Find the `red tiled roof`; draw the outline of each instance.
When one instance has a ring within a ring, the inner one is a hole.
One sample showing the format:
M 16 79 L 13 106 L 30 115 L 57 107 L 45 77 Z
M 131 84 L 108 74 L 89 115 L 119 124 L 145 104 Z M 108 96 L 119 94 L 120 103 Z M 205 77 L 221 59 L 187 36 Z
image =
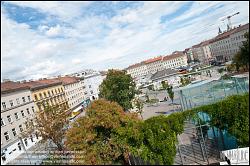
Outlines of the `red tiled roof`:
M 155 58 L 154 58 L 146 60 L 147 61 L 144 61 L 146 64 L 151 63 L 162 60 L 162 56 L 160 56 Z
M 141 66 L 145 64 L 144 62 L 139 62 L 141 63 L 138 63 L 131 65 L 127 68 L 126 69 L 126 70 L 134 68 Z
M 78 80 L 79 80 L 81 79 L 77 77 L 73 77 L 67 76 L 65 77 L 59 77 L 58 80 L 59 80 L 64 84 L 62 85 L 66 85 L 78 82 Z
M 62 81 L 55 79 L 45 79 L 41 80 L 33 81 L 22 83 L 30 87 L 32 90 L 44 88 L 48 87 L 62 84 Z
M 164 56 L 163 58 L 164 62 L 166 60 L 174 59 L 185 55 L 181 52 L 175 52 L 170 55 Z
M 5 82 L 1 83 L 1 94 L 3 94 L 16 91 L 22 90 L 29 89 L 29 86 L 26 85 L 18 82 L 7 81 L 9 82 Z

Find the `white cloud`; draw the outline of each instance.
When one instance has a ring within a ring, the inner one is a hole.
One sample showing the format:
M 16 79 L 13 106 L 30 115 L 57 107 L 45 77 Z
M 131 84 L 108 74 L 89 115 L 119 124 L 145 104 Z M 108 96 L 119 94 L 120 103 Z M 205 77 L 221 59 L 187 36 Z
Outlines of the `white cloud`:
M 61 29 L 60 25 L 58 25 L 54 27 L 50 27 L 46 32 L 46 35 L 50 37 L 57 36 L 61 34 L 62 33 L 62 29 Z
M 42 12 L 57 16 L 64 22 L 71 26 L 65 26 L 61 24 L 50 26 L 42 22 L 37 30 L 31 29 L 29 25 L 17 23 L 6 16 L 5 10 L 1 11 L 1 51 L 2 77 L 6 77 L 14 79 L 26 78 L 27 79 L 75 72 L 84 68 L 108 69 L 106 67 L 123 68 L 131 64 L 147 58 L 170 53 L 176 50 L 182 50 L 217 34 L 217 25 L 222 26 L 222 22 L 218 19 L 224 16 L 235 10 L 240 11 L 240 15 L 236 16 L 232 19 L 233 24 L 247 23 L 249 16 L 249 2 L 232 2 L 228 3 L 220 2 L 215 2 L 195 3 L 190 10 L 170 21 L 162 25 L 160 17 L 173 13 L 182 6 L 186 2 L 145 2 L 143 6 L 134 9 L 126 8 L 118 11 L 117 15 L 111 18 L 101 16 L 91 15 L 87 17 L 81 17 L 83 10 L 89 4 L 73 2 L 52 2 L 48 3 L 40 2 L 10 2 L 22 6 L 31 7 L 37 9 Z M 216 4 L 224 4 L 225 6 L 208 14 L 190 19 L 192 17 L 198 15 Z M 176 27 L 180 23 L 184 25 L 180 27 Z M 126 25 L 124 28 L 120 25 Z M 51 19 L 54 17 L 47 16 Z M 188 21 L 182 22 L 187 19 Z

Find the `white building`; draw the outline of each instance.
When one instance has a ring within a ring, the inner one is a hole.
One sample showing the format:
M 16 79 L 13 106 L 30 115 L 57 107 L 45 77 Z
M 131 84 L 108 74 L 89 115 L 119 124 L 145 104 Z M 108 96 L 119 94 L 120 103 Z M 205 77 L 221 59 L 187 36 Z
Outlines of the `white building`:
M 179 51 L 176 51 L 174 52 L 170 55 L 163 57 L 162 63 L 163 65 L 163 69 L 172 69 L 180 67 L 183 67 L 188 65 L 187 62 L 187 57 L 184 53 Z
M 94 73 L 87 75 L 84 76 L 84 87 L 85 85 L 84 93 L 85 99 L 95 100 L 99 98 L 99 87 L 104 79 L 106 78 L 106 75 L 104 74 L 99 73 L 101 72 L 94 72 Z
M 178 51 L 174 51 L 171 55 L 163 56 L 161 56 L 147 60 L 143 61 L 143 62 L 132 65 L 125 69 L 129 75 L 130 73 L 133 79 L 134 78 L 136 80 L 143 80 L 147 74 L 153 74 L 159 71 L 170 68 L 177 68 L 183 66 L 187 66 L 187 55 L 186 55 L 182 52 Z
M 84 83 L 83 79 L 81 79 L 77 77 L 72 77 L 66 76 L 64 77 L 59 77 L 58 79 L 63 82 L 62 83 L 64 88 L 65 95 L 68 102 L 69 107 L 71 110 L 71 111 L 75 110 L 79 110 L 83 107 L 82 106 L 84 99 Z
M 30 135 L 31 136 L 25 138 L 21 136 L 21 133 L 24 132 L 27 127 L 27 119 L 33 119 L 36 112 L 33 101 L 31 96 L 31 92 L 28 86 L 15 82 L 5 82 L 1 84 L 1 166 L 6 164 L 17 157 L 21 154 L 25 152 L 25 149 L 28 149 L 42 138 L 34 134 Z
M 249 31 L 249 24 L 244 24 L 246 25 L 236 27 L 230 30 L 218 35 L 212 40 L 211 47 L 211 52 L 212 56 L 216 58 L 217 61 L 224 62 L 232 60 L 232 59 L 236 53 L 240 50 L 240 45 L 241 47 L 243 43 L 241 42 L 246 41 L 246 38 L 244 38 L 244 34 Z

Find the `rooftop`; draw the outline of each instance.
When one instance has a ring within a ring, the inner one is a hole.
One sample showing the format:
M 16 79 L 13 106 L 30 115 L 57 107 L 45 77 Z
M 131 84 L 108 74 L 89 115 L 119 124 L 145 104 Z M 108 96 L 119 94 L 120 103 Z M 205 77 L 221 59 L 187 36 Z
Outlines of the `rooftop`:
M 157 61 L 161 61 L 162 60 L 162 56 L 158 56 L 158 57 L 153 58 L 143 61 L 146 63 L 144 64 L 152 63 Z
M 59 80 L 64 84 L 62 85 L 66 85 L 76 83 L 80 80 L 79 79 L 78 77 L 64 76 L 66 77 L 61 77 L 57 78 Z
M 17 91 L 29 89 L 29 86 L 23 84 L 18 82 L 6 81 L 8 82 L 5 82 L 1 83 L 1 94 L 4 94 Z
M 163 69 L 165 70 L 158 71 L 154 74 L 152 75 L 151 80 L 155 80 L 165 77 L 170 76 L 178 73 L 177 72 L 176 70 L 168 69 Z

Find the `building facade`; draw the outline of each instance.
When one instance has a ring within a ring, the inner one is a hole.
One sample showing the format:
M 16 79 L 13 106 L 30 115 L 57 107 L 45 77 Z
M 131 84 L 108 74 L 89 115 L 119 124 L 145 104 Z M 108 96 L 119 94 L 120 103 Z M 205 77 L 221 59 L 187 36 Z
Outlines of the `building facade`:
M 22 136 L 21 133 L 25 131 L 28 126 L 27 119 L 33 120 L 36 111 L 34 102 L 32 98 L 32 94 L 29 87 L 20 83 L 14 82 L 5 82 L 1 84 L 1 166 L 6 164 L 17 157 L 21 154 L 25 152 L 25 149 L 28 149 L 41 139 L 36 134 L 32 134 L 27 137 Z
M 129 75 L 130 73 L 133 79 L 134 78 L 136 80 L 143 80 L 147 74 L 148 75 L 151 74 L 151 75 L 159 71 L 170 68 L 177 68 L 183 66 L 187 66 L 187 55 L 186 55 L 181 51 L 176 51 L 169 55 L 165 56 L 161 56 L 151 59 L 132 65 L 125 69 Z
M 44 80 L 33 81 L 24 83 L 24 84 L 29 86 L 31 90 L 32 96 L 33 101 L 34 100 L 36 109 L 39 111 L 43 111 L 45 108 L 46 104 L 48 104 L 50 106 L 54 106 L 58 105 L 59 107 L 66 108 L 65 111 L 69 111 L 69 107 L 65 96 L 64 88 L 61 81 L 56 79 L 42 79 Z
M 101 72 L 94 72 L 94 73 L 87 75 L 84 77 L 84 85 L 85 89 L 84 90 L 84 94 L 85 100 L 95 100 L 99 98 L 99 87 L 104 79 L 106 78 L 106 75 L 104 74 L 99 73 Z
M 174 52 L 170 55 L 163 57 L 162 63 L 163 65 L 163 69 L 172 69 L 177 68 L 182 66 L 186 66 L 188 65 L 187 62 L 187 57 L 183 52 L 177 51 L 175 52 Z
M 78 110 L 82 108 L 82 106 L 84 99 L 84 92 L 85 86 L 84 88 L 84 83 L 83 79 L 76 77 L 71 77 L 68 76 L 64 77 L 59 77 L 58 80 L 60 80 L 62 82 L 64 89 L 64 90 L 68 105 L 71 110 L 71 111 L 76 110 Z
M 211 54 L 217 61 L 222 62 L 231 61 L 235 54 L 240 50 L 240 45 L 241 47 L 243 43 L 241 42 L 246 41 L 246 38 L 244 36 L 245 33 L 249 31 L 249 24 L 246 24 L 242 26 L 235 27 L 232 29 L 216 36 L 217 37 L 213 38 L 211 45 Z
M 187 62 L 189 63 L 194 61 L 193 53 L 192 48 L 187 48 L 186 50 L 185 48 L 184 54 L 185 54 L 187 58 Z

